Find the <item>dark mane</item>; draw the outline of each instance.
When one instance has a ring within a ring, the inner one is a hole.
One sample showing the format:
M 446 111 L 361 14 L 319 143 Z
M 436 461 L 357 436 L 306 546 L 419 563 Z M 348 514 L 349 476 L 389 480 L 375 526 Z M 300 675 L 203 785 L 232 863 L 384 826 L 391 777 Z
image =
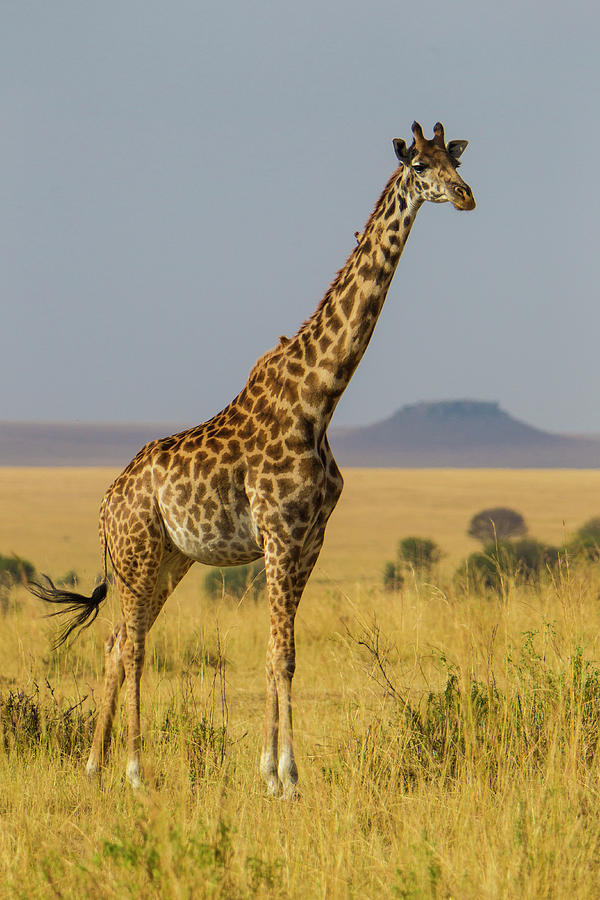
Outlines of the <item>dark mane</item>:
M 290 339 L 283 335 L 279 339 L 278 343 L 272 348 L 268 350 L 258 358 L 251 370 L 248 381 L 255 377 L 266 364 L 268 362 L 281 355 L 281 351 L 289 344 Z
M 360 244 L 353 248 L 344 265 L 336 274 L 318 306 L 309 318 L 303 322 L 294 337 L 298 337 L 307 326 L 311 324 L 321 311 L 337 288 L 350 263 L 353 259 L 360 249 Z M 362 233 L 364 239 L 373 221 L 378 218 L 386 196 L 392 184 L 398 177 L 399 169 L 397 168 L 389 178 L 378 199 L 373 210 L 366 223 Z

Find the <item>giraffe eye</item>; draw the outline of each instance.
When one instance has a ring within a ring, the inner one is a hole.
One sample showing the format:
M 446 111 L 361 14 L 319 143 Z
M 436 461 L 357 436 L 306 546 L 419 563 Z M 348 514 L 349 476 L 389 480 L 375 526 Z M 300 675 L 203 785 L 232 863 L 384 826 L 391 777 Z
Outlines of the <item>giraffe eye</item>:
M 412 165 L 415 172 L 419 173 L 419 174 L 427 170 L 428 166 L 426 164 L 422 163 L 417 163 Z

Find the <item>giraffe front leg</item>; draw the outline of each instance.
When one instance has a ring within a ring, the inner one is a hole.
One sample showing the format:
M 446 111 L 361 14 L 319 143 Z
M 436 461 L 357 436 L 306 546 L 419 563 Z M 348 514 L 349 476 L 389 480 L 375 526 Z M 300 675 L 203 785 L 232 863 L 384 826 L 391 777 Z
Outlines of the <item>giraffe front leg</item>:
M 280 735 L 278 769 L 278 774 L 283 790 L 284 799 L 295 799 L 298 795 L 297 789 L 298 771 L 294 755 L 293 744 L 292 704 L 291 695 L 293 668 L 288 659 L 278 671 L 276 676 L 280 721 Z
M 298 772 L 294 756 L 291 697 L 291 685 L 295 667 L 294 622 L 298 599 L 297 584 L 299 548 L 286 546 L 279 537 L 266 541 L 265 558 L 270 615 L 270 634 L 266 665 L 267 686 L 266 710 L 263 747 L 261 757 L 261 773 L 271 794 L 283 793 L 285 798 L 295 797 Z
M 267 659 L 267 697 L 264 740 L 261 758 L 261 772 L 272 793 L 281 788 L 286 799 L 297 798 L 298 773 L 293 746 L 292 684 L 295 669 L 295 616 L 302 593 L 321 549 L 326 521 L 339 495 L 339 489 L 335 489 L 335 498 L 325 507 L 300 545 L 289 542 L 286 547 L 280 540 L 270 537 L 265 546 L 265 559 L 270 610 L 270 638 Z
M 295 670 L 295 652 L 294 625 L 296 605 L 293 601 L 286 604 L 285 608 L 272 617 L 272 667 L 276 691 L 279 727 L 277 775 L 285 799 L 293 799 L 297 797 L 298 770 L 295 759 L 293 745 L 292 697 L 292 682 Z M 273 619 L 275 619 L 275 628 L 273 628 Z
M 313 527 L 307 536 L 298 561 L 291 569 L 294 574 L 288 578 L 286 587 L 286 579 L 282 579 L 283 589 L 283 601 L 279 607 L 272 605 L 271 621 L 272 635 L 274 623 L 276 627 L 276 638 L 272 644 L 276 649 L 273 662 L 277 688 L 280 729 L 278 774 L 286 798 L 298 798 L 297 786 L 298 772 L 293 750 L 292 695 L 292 682 L 295 670 L 295 616 L 300 599 L 321 550 L 327 520 L 338 499 L 341 487 L 335 482 Z M 273 611 L 275 607 L 277 616 Z
M 273 639 L 271 635 L 267 652 L 266 669 L 266 703 L 263 744 L 260 765 L 260 773 L 267 786 L 268 792 L 273 796 L 278 796 L 281 792 L 281 784 L 279 780 L 277 768 L 278 764 L 278 743 L 279 715 L 276 680 L 273 665 Z

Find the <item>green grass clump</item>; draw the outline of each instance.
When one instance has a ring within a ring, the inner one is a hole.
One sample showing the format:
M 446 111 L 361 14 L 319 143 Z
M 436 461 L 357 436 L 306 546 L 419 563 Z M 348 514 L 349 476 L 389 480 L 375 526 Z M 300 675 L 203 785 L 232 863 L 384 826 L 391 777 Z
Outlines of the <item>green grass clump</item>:
M 418 788 L 431 781 L 453 782 L 477 779 L 497 790 L 500 779 L 509 784 L 512 779 L 533 776 L 556 764 L 573 766 L 582 773 L 593 771 L 597 762 L 600 737 L 600 669 L 578 647 L 562 665 L 554 666 L 537 649 L 539 635 L 533 631 L 526 633 L 521 647 L 506 654 L 500 674 L 490 670 L 485 681 L 440 661 L 448 669 L 444 689 L 424 693 L 419 702 L 410 701 L 394 683 L 380 650 L 381 637 L 375 625 L 369 631 L 356 641 L 372 658 L 375 673 L 388 698 L 387 715 L 377 717 L 361 734 L 351 734 L 349 743 L 342 752 L 347 764 L 356 757 L 365 760 L 365 778 L 405 791 Z
M 37 684 L 28 692 L 21 689 L 10 690 L 0 696 L 0 741 L 5 753 L 19 756 L 36 753 L 79 759 L 88 752 L 93 732 L 94 716 L 92 711 L 84 708 L 86 697 L 73 703 L 58 702 L 51 687 L 47 682 L 45 698 Z

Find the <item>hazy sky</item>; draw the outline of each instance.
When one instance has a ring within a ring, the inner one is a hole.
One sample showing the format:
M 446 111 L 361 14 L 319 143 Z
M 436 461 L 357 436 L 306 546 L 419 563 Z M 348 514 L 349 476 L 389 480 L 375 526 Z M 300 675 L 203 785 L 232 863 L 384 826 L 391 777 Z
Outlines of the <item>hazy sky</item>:
M 366 423 L 385 417 L 407 402 L 464 397 L 497 400 L 515 416 L 554 431 L 600 432 L 597 148 L 600 144 L 598 10 L 592 2 L 529 2 L 337 0 L 225 2 L 126 0 L 97 3 L 0 0 L 1 305 L 0 419 L 198 423 L 222 408 L 240 390 L 255 359 L 309 316 L 354 245 L 353 231 L 361 229 L 395 164 L 392 138 L 409 138 L 412 119 L 420 120 L 428 137 L 439 118 L 448 137 L 469 139 L 461 172 L 479 203 L 472 214 L 428 203 L 420 210 L 369 349 L 335 415 L 333 425 Z

